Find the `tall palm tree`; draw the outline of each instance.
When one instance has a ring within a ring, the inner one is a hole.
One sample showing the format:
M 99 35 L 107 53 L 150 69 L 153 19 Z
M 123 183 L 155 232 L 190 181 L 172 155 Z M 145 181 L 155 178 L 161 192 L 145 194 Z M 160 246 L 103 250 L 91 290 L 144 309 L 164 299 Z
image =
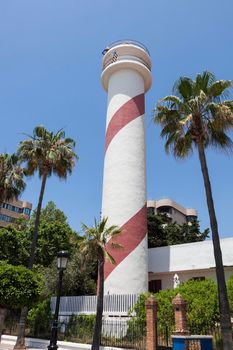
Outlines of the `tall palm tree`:
M 11 155 L 3 152 L 0 156 L 0 205 L 5 201 L 7 201 L 18 198 L 25 188 L 25 183 L 23 179 L 24 175 L 24 172 L 19 163 L 19 159 L 18 159 L 17 155 L 13 154 Z
M 113 225 L 107 228 L 107 218 L 103 217 L 98 223 L 95 219 L 95 223 L 93 227 L 89 227 L 82 223 L 82 228 L 84 232 L 84 239 L 80 245 L 80 249 L 84 255 L 92 256 L 97 257 L 98 265 L 98 280 L 97 303 L 96 317 L 95 324 L 92 345 L 92 350 L 99 350 L 101 337 L 102 321 L 103 308 L 104 286 L 104 265 L 105 259 L 109 260 L 111 263 L 115 264 L 114 258 L 108 253 L 107 248 L 107 244 L 110 238 L 114 238 L 111 243 L 111 248 L 122 248 L 122 246 L 114 241 L 114 239 L 121 233 L 121 229 L 117 226 Z
M 167 152 L 171 151 L 176 158 L 184 158 L 190 155 L 195 147 L 198 153 L 204 182 L 211 229 L 212 233 L 218 290 L 220 311 L 220 321 L 223 340 L 223 348 L 226 350 L 232 350 L 232 332 L 229 305 L 227 294 L 221 250 L 218 229 L 210 180 L 208 170 L 205 151 L 206 147 L 216 147 L 223 150 L 228 150 L 232 148 L 233 144 L 227 132 L 233 127 L 233 101 L 226 99 L 232 82 L 228 80 L 216 80 L 212 73 L 207 71 L 197 75 L 195 80 L 185 77 L 181 77 L 175 84 L 173 90 L 174 95 L 164 97 L 158 104 L 155 112 L 154 121 L 162 126 L 161 136 L 166 139 L 165 148 Z
M 77 159 L 77 155 L 74 151 L 75 143 L 73 139 L 69 138 L 65 138 L 65 133 L 62 129 L 56 133 L 50 132 L 43 126 L 36 126 L 33 131 L 33 135 L 19 144 L 18 151 L 18 155 L 22 162 L 26 164 L 26 171 L 29 176 L 34 174 L 37 170 L 41 181 L 41 188 L 36 213 L 35 224 L 33 233 L 28 268 L 32 270 L 34 261 L 36 245 L 40 221 L 40 217 L 43 198 L 47 179 L 52 175 L 56 175 L 61 179 L 66 179 L 68 174 L 71 174 L 74 167 L 75 159 Z M 28 312 L 28 308 L 26 307 L 21 310 L 21 313 L 17 340 L 15 348 L 24 348 L 25 346 L 24 341 L 25 329 L 25 325 Z

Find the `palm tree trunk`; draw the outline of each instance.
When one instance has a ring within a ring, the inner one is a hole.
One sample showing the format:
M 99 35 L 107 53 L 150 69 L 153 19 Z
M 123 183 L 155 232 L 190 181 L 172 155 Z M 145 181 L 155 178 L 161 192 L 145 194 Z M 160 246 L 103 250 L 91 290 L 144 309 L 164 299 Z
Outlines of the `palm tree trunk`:
M 40 216 L 41 212 L 42 204 L 45 188 L 47 178 L 47 174 L 45 173 L 42 178 L 42 180 L 40 192 L 37 209 L 36 214 L 35 224 L 33 234 L 31 248 L 28 267 L 31 271 L 32 270 L 34 262 L 36 245 L 37 241 L 39 227 L 40 221 Z M 20 321 L 19 322 L 17 338 L 16 343 L 14 347 L 14 349 L 24 349 L 26 348 L 25 343 L 25 331 L 28 312 L 28 308 L 29 307 L 25 306 L 21 309 Z
M 218 228 L 213 199 L 211 186 L 206 159 L 204 147 L 202 143 L 198 143 L 198 151 L 201 168 L 203 176 L 206 195 L 208 210 L 209 211 L 210 223 L 212 234 L 214 253 L 216 268 L 216 274 L 217 280 L 219 301 L 220 313 L 220 321 L 223 343 L 223 350 L 232 350 L 233 346 L 232 339 L 232 332 L 230 312 L 229 304 L 226 285 L 223 263 Z
M 99 259 L 98 264 L 98 269 L 99 285 L 97 297 L 97 307 L 96 318 L 95 322 L 93 338 L 91 350 L 99 350 L 101 340 L 102 322 L 103 307 L 104 287 L 104 257 L 102 253 L 101 255 L 101 259 Z
M 36 214 L 35 224 L 33 234 L 31 248 L 28 267 L 31 270 L 33 266 L 35 256 L 35 252 L 38 234 L 39 227 L 40 221 L 40 216 L 41 212 L 42 204 L 45 188 L 47 177 L 47 173 L 45 173 L 42 178 L 41 188 L 39 198 Z

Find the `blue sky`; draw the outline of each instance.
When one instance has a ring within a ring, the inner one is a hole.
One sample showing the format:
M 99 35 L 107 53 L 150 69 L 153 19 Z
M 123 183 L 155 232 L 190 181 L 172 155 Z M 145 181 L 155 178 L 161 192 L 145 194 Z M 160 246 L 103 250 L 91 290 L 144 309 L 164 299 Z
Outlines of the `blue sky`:
M 77 143 L 77 152 L 80 158 L 73 175 L 64 182 L 52 177 L 48 182 L 44 202 L 52 200 L 65 212 L 72 227 L 79 231 L 81 221 L 91 225 L 95 216 L 98 217 L 101 208 L 105 123 L 107 97 L 100 82 L 102 51 L 109 43 L 121 39 L 130 38 L 140 41 L 149 48 L 153 64 L 153 85 L 146 98 L 147 164 L 148 188 L 148 199 L 157 199 L 169 196 L 180 204 L 198 209 L 202 228 L 209 227 L 209 222 L 202 179 L 198 160 L 196 155 L 185 161 L 177 161 L 164 153 L 163 142 L 159 137 L 160 129 L 151 122 L 154 107 L 158 99 L 170 93 L 174 82 L 179 76 L 187 75 L 192 77 L 206 69 L 211 70 L 220 79 L 232 79 L 233 55 L 232 41 L 233 33 L 232 19 L 233 5 L 231 0 L 146 0 L 91 0 L 0 0 L 0 7 L 0 152 L 14 152 L 20 140 L 26 138 L 22 133 L 32 133 L 33 128 L 39 124 L 45 125 L 47 129 L 56 131 L 64 126 L 67 136 L 74 138 Z M 221 237 L 233 236 L 232 223 L 233 193 L 232 177 L 233 158 L 220 153 L 208 151 L 207 155 Z M 31 201 L 36 207 L 40 184 L 37 176 L 28 180 L 27 189 L 21 198 Z

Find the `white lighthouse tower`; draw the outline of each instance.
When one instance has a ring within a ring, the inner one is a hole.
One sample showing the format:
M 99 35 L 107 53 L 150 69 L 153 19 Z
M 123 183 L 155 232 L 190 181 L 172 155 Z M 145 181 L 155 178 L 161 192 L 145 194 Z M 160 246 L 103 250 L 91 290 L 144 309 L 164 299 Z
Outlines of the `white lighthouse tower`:
M 108 94 L 104 171 L 102 206 L 102 215 L 108 217 L 108 225 L 117 225 L 122 228 L 122 232 L 117 241 L 122 245 L 122 249 L 111 250 L 110 244 L 108 250 L 116 261 L 115 265 L 105 263 L 105 294 L 132 294 L 147 291 L 148 287 L 148 260 L 147 237 L 146 190 L 145 130 L 144 123 L 144 115 L 145 111 L 144 100 L 145 92 L 151 87 L 151 62 L 149 52 L 142 44 L 132 41 L 121 41 L 111 45 L 103 51 L 102 85 Z

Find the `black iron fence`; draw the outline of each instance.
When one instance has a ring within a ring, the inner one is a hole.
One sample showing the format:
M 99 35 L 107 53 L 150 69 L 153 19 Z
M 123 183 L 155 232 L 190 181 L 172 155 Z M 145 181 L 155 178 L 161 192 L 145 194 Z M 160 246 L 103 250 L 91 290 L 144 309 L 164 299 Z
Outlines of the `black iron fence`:
M 172 349 L 172 338 L 171 336 L 174 329 L 170 327 L 163 327 L 158 323 L 157 325 L 156 332 L 157 346 L 158 350 Z
M 146 350 L 146 326 L 145 322 L 140 321 L 135 318 L 121 317 L 109 317 L 103 319 L 101 341 L 101 345 L 106 346 L 142 350 Z M 59 325 L 58 339 L 73 342 L 91 344 L 92 340 L 95 320 L 95 315 L 74 315 L 69 318 L 65 318 Z M 173 329 L 162 326 L 158 323 L 156 331 L 157 335 L 157 350 L 163 350 L 172 349 L 172 335 Z M 51 324 L 44 324 L 42 328 L 41 321 L 34 324 L 28 323 L 26 330 L 26 336 L 44 339 L 50 339 L 50 328 Z M 8 312 L 3 330 L 4 334 L 16 335 L 20 312 L 19 310 L 15 312 Z M 222 342 L 220 326 L 216 325 L 208 334 L 213 336 L 213 344 L 215 350 L 222 350 Z M 200 345 L 197 340 L 193 339 L 189 344 L 188 350 L 198 350 Z
M 222 339 L 221 333 L 221 329 L 219 324 L 216 324 L 214 328 L 211 331 L 210 329 L 209 335 L 212 335 L 213 337 L 213 346 L 215 350 L 223 350 Z M 232 330 L 232 335 L 233 333 L 233 328 Z
M 133 319 L 123 318 L 110 318 L 106 319 L 103 319 L 102 324 L 101 345 L 104 346 L 119 347 L 131 349 L 131 348 L 139 350 L 145 350 L 146 346 L 146 325 L 142 322 L 138 322 Z M 72 316 L 68 323 L 65 326 L 65 331 L 63 337 L 64 340 L 87 344 L 92 342 L 93 333 L 95 318 L 94 316 L 83 316 Z M 59 328 L 62 329 L 62 326 Z
M 125 319 L 115 320 L 117 319 L 107 319 L 103 320 L 102 329 L 101 345 L 106 346 L 118 347 L 132 349 L 130 348 L 141 350 L 146 350 L 146 326 L 144 322 L 139 322 L 133 319 L 129 320 Z

